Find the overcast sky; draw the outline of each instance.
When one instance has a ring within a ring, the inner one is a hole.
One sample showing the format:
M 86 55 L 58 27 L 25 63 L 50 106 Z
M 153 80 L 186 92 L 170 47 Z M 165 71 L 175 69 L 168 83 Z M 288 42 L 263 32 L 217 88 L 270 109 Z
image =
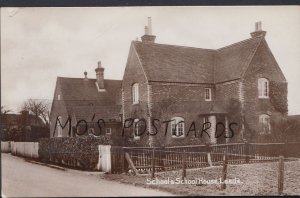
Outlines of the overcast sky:
M 84 77 L 83 72 L 87 70 L 89 78 L 95 78 L 94 70 L 97 65 L 97 61 L 101 60 L 105 70 L 105 79 L 122 79 L 131 41 L 141 37 L 144 33 L 144 27 L 147 23 L 147 17 L 152 16 L 153 34 L 157 35 L 156 42 L 161 43 L 215 49 L 249 38 L 256 21 L 262 21 L 262 28 L 267 31 L 266 39 L 288 82 L 288 92 L 289 114 L 300 114 L 300 94 L 299 90 L 300 80 L 300 6 L 276 6 L 272 7 L 142 7 L 118 8 L 1 8 L 1 104 L 15 111 L 19 110 L 22 102 L 29 98 L 52 100 L 57 76 L 70 77 Z

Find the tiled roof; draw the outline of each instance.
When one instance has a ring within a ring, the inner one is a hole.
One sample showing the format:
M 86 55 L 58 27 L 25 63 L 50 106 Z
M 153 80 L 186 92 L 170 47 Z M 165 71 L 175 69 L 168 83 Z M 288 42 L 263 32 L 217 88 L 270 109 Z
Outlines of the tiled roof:
M 3 125 L 13 124 L 14 125 L 21 125 L 22 121 L 22 115 L 20 114 L 4 114 L 3 113 L 2 118 Z M 45 124 L 41 118 L 31 114 L 29 115 L 28 116 L 28 124 L 31 126 L 41 126 L 39 127 L 45 126 Z
M 215 51 L 211 50 L 188 47 L 184 47 L 171 45 L 157 44 L 146 43 L 135 41 L 132 42 L 138 54 L 147 77 L 149 81 L 156 81 L 179 82 L 209 83 L 213 83 L 213 68 Z
M 77 106 L 72 108 L 72 111 L 77 121 L 82 120 L 84 120 L 88 122 L 92 122 L 90 121 L 96 122 L 99 120 L 97 119 L 102 119 L 106 122 L 107 122 L 113 119 L 120 121 L 120 119 L 119 114 L 122 106 L 120 105 L 114 105 L 110 106 Z
M 183 82 L 190 83 L 217 83 L 240 78 L 246 69 L 263 37 L 254 37 L 217 50 L 196 48 L 180 46 L 151 43 L 145 43 L 137 41 L 133 41 L 132 43 L 138 55 L 147 77 L 149 81 Z
M 70 78 L 58 77 L 58 82 L 60 85 L 61 90 L 63 99 L 67 109 L 69 115 L 72 115 L 74 107 L 81 106 L 89 107 L 100 106 L 110 106 L 121 105 L 121 86 L 122 80 L 104 80 L 105 91 L 98 91 L 96 84 L 96 79 L 88 79 L 88 80 L 81 78 Z M 77 116 L 82 117 L 82 115 L 79 115 L 77 110 Z M 83 115 L 84 115 L 84 111 L 80 111 Z
M 256 51 L 256 50 L 260 43 L 263 37 L 255 37 L 257 38 L 253 38 L 245 40 L 217 50 L 216 62 L 214 72 L 214 78 L 216 83 L 218 82 L 222 82 L 231 80 L 239 78 L 242 76 L 250 63 Z

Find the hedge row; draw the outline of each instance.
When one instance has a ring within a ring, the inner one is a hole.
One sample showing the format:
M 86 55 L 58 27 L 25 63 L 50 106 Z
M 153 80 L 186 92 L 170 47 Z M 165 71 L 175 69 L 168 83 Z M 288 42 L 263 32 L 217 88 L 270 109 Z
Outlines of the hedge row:
M 98 156 L 99 154 L 98 149 L 98 145 L 106 145 L 113 144 L 109 138 L 102 136 L 97 137 L 89 136 L 83 136 L 81 137 L 69 137 L 49 138 L 39 139 L 39 156 L 41 160 L 48 163 L 52 163 L 86 170 L 95 170 L 98 162 Z

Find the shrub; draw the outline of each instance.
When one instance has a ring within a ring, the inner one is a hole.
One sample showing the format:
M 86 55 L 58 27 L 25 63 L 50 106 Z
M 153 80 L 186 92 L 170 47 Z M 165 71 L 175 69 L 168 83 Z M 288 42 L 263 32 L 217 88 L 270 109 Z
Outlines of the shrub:
M 103 136 L 98 137 L 88 136 L 83 136 L 79 137 L 62 137 L 48 138 L 40 139 L 39 144 L 39 154 L 41 161 L 48 162 L 71 167 L 76 168 L 87 170 L 94 170 L 98 162 L 98 156 L 99 154 L 98 149 L 98 145 L 108 145 L 112 143 L 111 140 Z

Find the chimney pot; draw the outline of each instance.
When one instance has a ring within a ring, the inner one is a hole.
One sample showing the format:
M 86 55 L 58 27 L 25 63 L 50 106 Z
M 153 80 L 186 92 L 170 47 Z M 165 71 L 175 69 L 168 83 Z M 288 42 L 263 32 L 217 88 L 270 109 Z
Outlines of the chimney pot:
M 148 26 L 145 26 L 145 33 L 141 38 L 142 42 L 149 43 L 154 43 L 155 41 L 156 36 L 154 35 L 152 35 L 152 24 L 151 17 L 148 17 Z
M 105 89 L 104 84 L 104 69 L 101 64 L 101 61 L 98 61 L 98 66 L 95 70 L 96 74 L 96 82 L 99 89 L 101 90 Z
M 152 35 L 152 21 L 151 17 L 148 17 L 148 34 L 151 35 Z
M 149 30 L 147 26 L 145 26 L 145 35 L 149 35 Z
M 87 72 L 86 71 L 84 72 L 85 78 L 86 80 L 87 78 Z
M 263 31 L 262 28 L 262 23 L 263 22 L 259 21 L 255 23 L 255 31 L 251 33 L 250 33 L 252 38 L 262 36 L 264 37 L 266 35 L 266 31 Z

